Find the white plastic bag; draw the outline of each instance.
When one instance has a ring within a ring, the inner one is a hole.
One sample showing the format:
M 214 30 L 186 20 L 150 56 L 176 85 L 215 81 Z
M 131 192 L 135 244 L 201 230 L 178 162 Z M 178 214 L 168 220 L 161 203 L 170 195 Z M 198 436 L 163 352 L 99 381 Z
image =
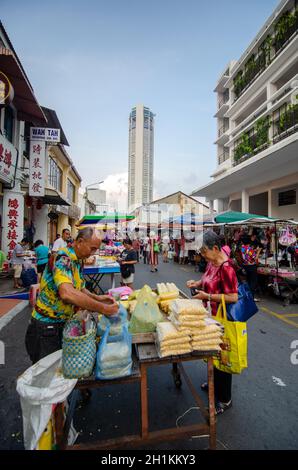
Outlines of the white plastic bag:
M 75 387 L 78 379 L 65 379 L 62 374 L 62 349 L 43 358 L 24 372 L 17 380 L 17 391 L 20 396 L 23 418 L 24 446 L 26 450 L 31 450 L 35 449 L 39 440 L 47 425 L 52 413 L 52 405 L 63 402 Z

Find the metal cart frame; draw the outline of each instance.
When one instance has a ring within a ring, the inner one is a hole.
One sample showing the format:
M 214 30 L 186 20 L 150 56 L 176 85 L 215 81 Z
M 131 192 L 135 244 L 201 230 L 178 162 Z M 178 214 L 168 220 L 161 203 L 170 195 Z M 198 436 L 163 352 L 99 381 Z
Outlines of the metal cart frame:
M 209 449 L 216 450 L 216 425 L 214 391 L 213 357 L 218 353 L 213 351 L 201 353 L 197 352 L 181 356 L 173 356 L 162 359 L 158 357 L 154 344 L 145 345 L 155 349 L 155 357 L 146 353 L 148 358 L 134 358 L 134 363 L 133 372 L 130 376 L 118 379 L 105 381 L 96 380 L 93 378 L 78 381 L 75 389 L 72 395 L 68 413 L 65 422 L 63 416 L 63 404 L 59 404 L 55 410 L 55 428 L 57 444 L 58 449 L 65 450 L 92 450 L 125 449 L 149 445 L 165 441 L 170 441 L 190 437 L 194 435 L 209 435 Z M 72 446 L 67 446 L 67 440 L 70 424 L 73 417 L 78 391 L 86 389 L 99 388 L 103 387 L 107 385 L 132 383 L 137 381 L 140 385 L 140 398 L 141 404 L 140 408 L 141 427 L 141 431 L 139 435 L 128 435 L 111 439 L 82 444 L 76 444 Z M 205 422 L 194 425 L 170 428 L 152 432 L 149 428 L 147 373 L 148 368 L 163 365 L 166 364 L 172 364 L 173 368 L 172 372 L 174 377 L 174 382 L 177 387 L 181 387 L 181 374 L 189 388 Z M 208 376 L 208 383 L 209 409 L 205 409 L 205 405 L 186 372 L 183 366 L 183 362 L 198 360 L 203 360 L 204 358 L 207 362 Z

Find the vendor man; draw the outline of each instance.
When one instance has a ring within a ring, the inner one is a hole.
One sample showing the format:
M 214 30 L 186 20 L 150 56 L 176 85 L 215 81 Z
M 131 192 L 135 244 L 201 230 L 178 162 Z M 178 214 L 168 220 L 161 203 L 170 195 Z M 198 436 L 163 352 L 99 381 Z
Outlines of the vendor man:
M 39 294 L 26 335 L 25 341 L 27 351 L 33 364 L 45 356 L 61 349 L 63 328 L 66 320 L 70 319 L 77 310 L 84 309 L 94 312 L 102 313 L 107 316 L 114 315 L 118 312 L 118 304 L 110 297 L 106 295 L 95 295 L 88 291 L 85 287 L 80 261 L 94 254 L 101 244 L 101 238 L 97 231 L 90 227 L 79 231 L 72 248 L 63 248 L 56 254 L 51 257 L 42 277 Z

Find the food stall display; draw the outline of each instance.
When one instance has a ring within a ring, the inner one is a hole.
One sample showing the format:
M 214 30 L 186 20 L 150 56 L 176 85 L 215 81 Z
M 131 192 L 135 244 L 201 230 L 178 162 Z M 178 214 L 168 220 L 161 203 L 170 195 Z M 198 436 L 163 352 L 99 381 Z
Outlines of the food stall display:
M 128 292 L 111 290 L 110 295 L 127 298 L 119 301 L 119 311 L 117 316 L 108 318 L 89 312 L 79 312 L 66 329 L 64 346 L 61 361 L 57 366 L 56 374 L 63 379 L 63 370 L 70 377 L 75 380 L 76 369 L 78 380 L 70 397 L 66 412 L 65 402 L 58 403 L 52 412 L 53 434 L 55 438 L 55 449 L 111 449 L 122 448 L 126 445 L 147 445 L 151 443 L 176 439 L 188 438 L 194 435 L 209 436 L 209 449 L 216 449 L 216 428 L 213 371 L 213 357 L 217 355 L 218 330 L 206 322 L 200 333 L 192 336 L 191 332 L 179 331 L 159 307 L 161 301 L 159 297 L 166 293 L 162 287 L 157 289 L 160 294 L 145 286 L 140 291 Z M 140 435 L 130 435 L 129 429 L 125 436 L 96 442 L 75 444 L 69 438 L 79 390 L 99 388 L 106 386 L 129 383 L 138 383 L 140 387 L 140 408 L 141 428 Z M 181 387 L 183 377 L 192 394 L 204 421 L 188 426 L 176 427 L 154 431 L 149 430 L 148 385 L 148 368 L 171 364 L 175 387 Z M 209 406 L 207 410 L 183 366 L 183 362 L 205 360 L 207 364 L 209 392 L 208 390 Z M 135 323 L 132 316 L 130 320 L 136 328 L 136 332 L 129 334 L 127 329 L 129 316 L 123 306 L 124 302 L 129 306 L 133 302 L 137 302 L 138 308 L 143 304 L 148 301 L 155 316 L 151 321 L 150 332 L 142 333 L 144 325 L 142 321 Z M 203 308 L 200 302 L 195 305 L 183 292 L 179 291 L 175 285 L 166 283 L 169 293 L 176 291 L 180 299 L 170 299 L 173 303 L 177 302 L 177 306 L 173 306 L 174 311 L 180 321 L 183 316 L 196 316 L 200 322 L 203 317 Z M 97 338 L 94 342 L 94 330 L 92 317 L 97 321 Z M 209 345 L 215 346 L 213 350 L 206 350 L 207 339 Z M 91 371 L 92 364 L 96 364 Z M 67 361 L 71 358 L 71 364 Z

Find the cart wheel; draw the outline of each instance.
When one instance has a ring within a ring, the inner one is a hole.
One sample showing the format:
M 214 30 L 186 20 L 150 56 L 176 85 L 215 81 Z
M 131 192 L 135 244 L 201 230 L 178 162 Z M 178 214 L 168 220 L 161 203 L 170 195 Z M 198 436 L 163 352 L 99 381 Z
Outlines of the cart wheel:
M 287 298 L 283 300 L 283 306 L 286 307 L 290 305 L 290 299 Z
M 181 388 L 182 384 L 182 382 L 181 377 L 179 372 L 177 363 L 173 363 L 172 366 L 172 373 L 174 381 L 176 388 Z
M 180 376 L 175 378 L 174 377 L 174 381 L 176 388 L 180 389 L 182 386 L 182 381 Z

